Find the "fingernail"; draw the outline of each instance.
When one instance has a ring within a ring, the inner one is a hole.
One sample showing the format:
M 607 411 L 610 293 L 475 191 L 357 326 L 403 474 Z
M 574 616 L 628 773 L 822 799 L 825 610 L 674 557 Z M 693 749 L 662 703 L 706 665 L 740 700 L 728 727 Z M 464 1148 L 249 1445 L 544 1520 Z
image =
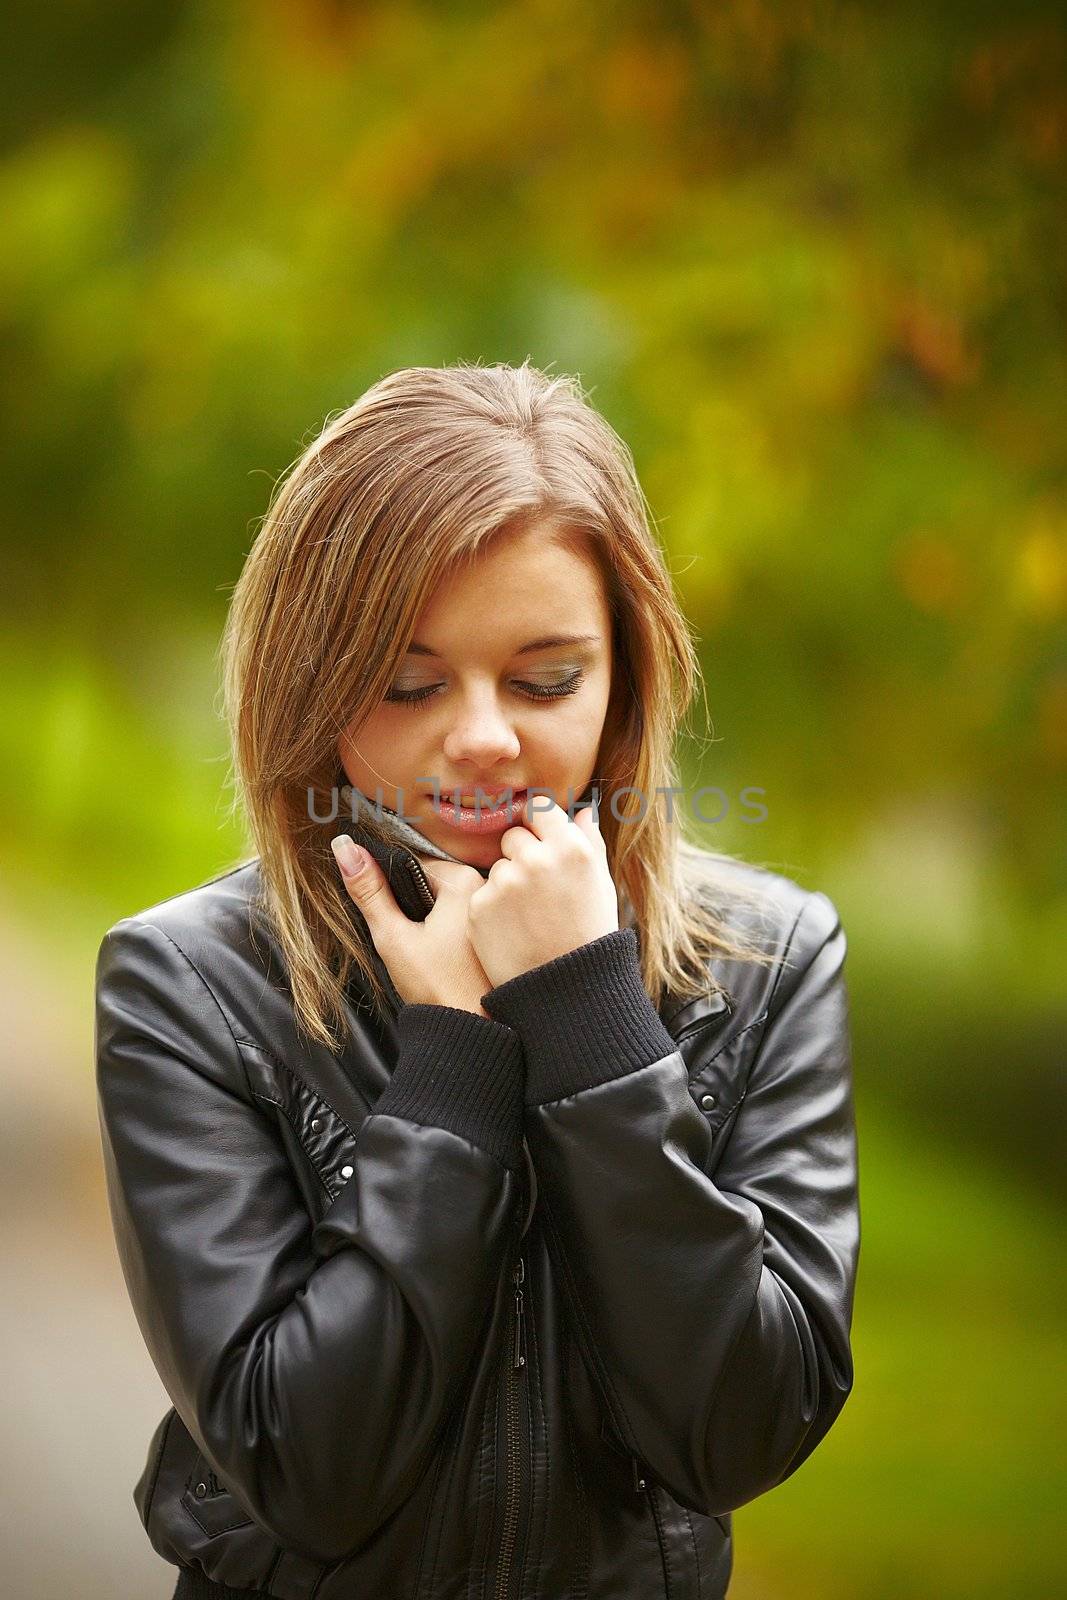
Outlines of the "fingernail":
M 353 877 L 362 871 L 365 864 L 365 856 L 362 848 L 356 845 L 348 835 L 344 834 L 333 837 L 331 843 L 341 874 L 346 877 Z

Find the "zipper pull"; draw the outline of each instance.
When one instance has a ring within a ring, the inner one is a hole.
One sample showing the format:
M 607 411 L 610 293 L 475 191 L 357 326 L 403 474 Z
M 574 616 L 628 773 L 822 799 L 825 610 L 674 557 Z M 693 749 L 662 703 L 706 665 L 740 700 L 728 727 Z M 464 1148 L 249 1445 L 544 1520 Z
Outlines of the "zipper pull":
M 525 1279 L 524 1260 L 520 1255 L 513 1270 L 513 1275 L 515 1302 L 515 1337 L 513 1367 L 518 1370 L 526 1365 L 525 1345 L 524 1298 L 520 1285 Z
M 642 1492 L 646 1486 L 646 1481 L 644 1477 L 640 1475 L 638 1460 L 635 1455 L 631 1457 L 632 1462 L 635 1492 Z

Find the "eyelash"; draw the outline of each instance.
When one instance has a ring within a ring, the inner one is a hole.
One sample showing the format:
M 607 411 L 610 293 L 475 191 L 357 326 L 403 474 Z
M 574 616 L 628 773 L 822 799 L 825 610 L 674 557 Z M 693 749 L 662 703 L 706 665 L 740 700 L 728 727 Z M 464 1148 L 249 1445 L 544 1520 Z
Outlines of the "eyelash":
M 531 701 L 540 702 L 561 699 L 575 692 L 580 685 L 584 676 L 582 669 L 577 669 L 570 677 L 560 683 L 550 686 L 528 684 L 516 691 Z M 416 710 L 438 691 L 439 685 L 428 685 L 418 689 L 409 691 L 392 690 L 385 697 L 387 702 L 406 706 Z

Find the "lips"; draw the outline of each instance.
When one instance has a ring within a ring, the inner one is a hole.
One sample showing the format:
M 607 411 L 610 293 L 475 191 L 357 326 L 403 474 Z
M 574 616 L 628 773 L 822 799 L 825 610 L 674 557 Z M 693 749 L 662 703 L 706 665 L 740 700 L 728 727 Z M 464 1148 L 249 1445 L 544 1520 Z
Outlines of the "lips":
M 493 807 L 511 797 L 513 803 L 517 803 L 526 794 L 526 788 L 506 788 L 482 789 L 468 793 L 456 790 L 442 791 L 441 799 L 462 808 L 473 810 L 478 803 L 482 808 Z

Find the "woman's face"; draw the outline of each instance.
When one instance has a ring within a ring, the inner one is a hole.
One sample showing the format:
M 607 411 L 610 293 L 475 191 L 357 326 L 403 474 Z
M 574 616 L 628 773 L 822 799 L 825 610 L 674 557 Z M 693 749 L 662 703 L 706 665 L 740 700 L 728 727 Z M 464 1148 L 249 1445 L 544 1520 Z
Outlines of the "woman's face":
M 589 556 L 565 545 L 553 532 L 536 527 L 497 535 L 481 553 L 439 586 L 419 619 L 411 646 L 385 697 L 360 726 L 351 725 L 338 742 L 338 752 L 349 781 L 374 801 L 380 788 L 382 804 L 401 813 L 432 841 L 471 865 L 487 867 L 500 857 L 499 840 L 502 830 L 474 833 L 433 803 L 435 778 L 443 800 L 450 790 L 473 806 L 476 789 L 483 788 L 482 819 L 492 810 L 486 797 L 510 787 L 516 796 L 527 787 L 545 790 L 565 810 L 595 776 L 598 751 L 608 709 L 613 669 L 611 613 L 598 568 Z

